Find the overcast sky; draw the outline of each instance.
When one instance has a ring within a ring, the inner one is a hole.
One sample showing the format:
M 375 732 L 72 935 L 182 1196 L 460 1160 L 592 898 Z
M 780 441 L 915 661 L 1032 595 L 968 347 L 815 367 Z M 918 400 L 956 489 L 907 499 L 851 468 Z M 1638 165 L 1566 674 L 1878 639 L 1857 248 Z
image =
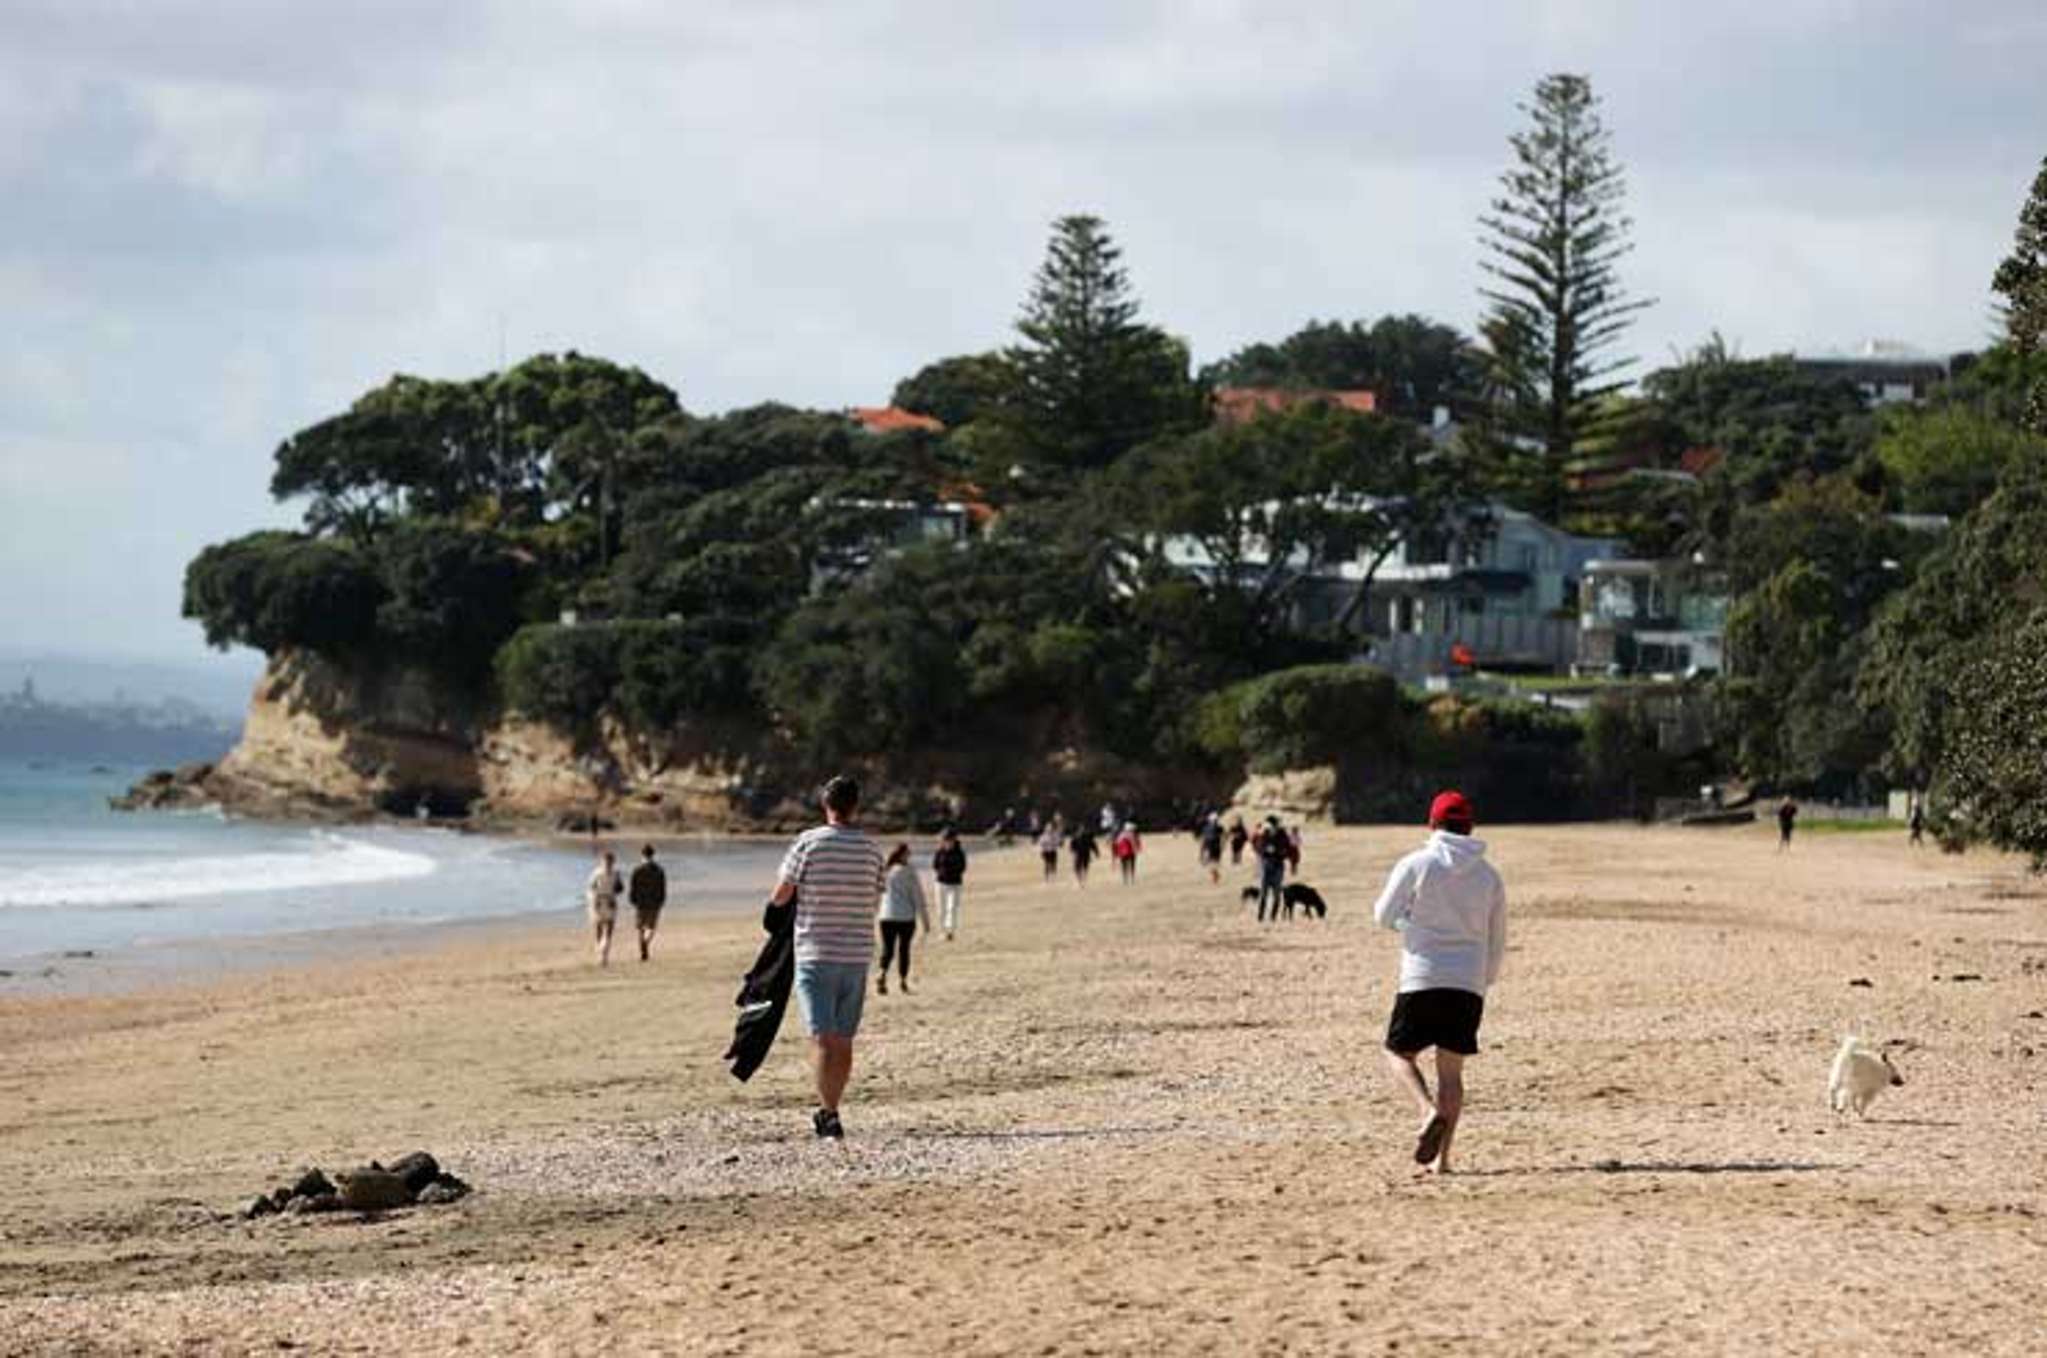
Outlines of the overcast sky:
M 1329 0 L 1016 0 L 485 3 L 481 0 L 4 0 L 0 24 L 0 638 L 13 646 L 179 659 L 205 655 L 196 627 L 177 618 L 182 566 L 205 543 L 296 516 L 264 494 L 275 443 L 397 371 L 464 378 L 533 352 L 571 347 L 647 368 L 702 413 L 769 398 L 822 407 L 884 401 L 894 381 L 931 358 L 1003 343 L 1054 216 L 1088 210 L 1109 220 L 1150 319 L 1187 338 L 1201 362 L 1311 319 L 1416 310 L 1469 330 L 1478 315 L 1475 228 L 1534 80 L 1554 69 L 1590 74 L 1629 177 L 1637 247 L 1625 279 L 1655 299 L 1630 346 L 1652 366 L 1716 328 L 1749 355 L 1898 338 L 1935 352 L 1981 345 L 1988 330 L 1988 281 L 2047 142 L 2047 6 L 2036 0 L 1969 0 L 1950 6 L 1817 0 L 1403 4 Z

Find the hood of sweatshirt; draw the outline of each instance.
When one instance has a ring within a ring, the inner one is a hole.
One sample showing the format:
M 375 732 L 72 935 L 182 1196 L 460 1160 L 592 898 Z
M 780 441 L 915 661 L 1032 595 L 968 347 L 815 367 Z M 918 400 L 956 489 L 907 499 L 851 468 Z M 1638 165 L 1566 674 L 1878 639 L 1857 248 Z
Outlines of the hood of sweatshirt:
M 1486 845 L 1483 841 L 1470 836 L 1438 830 L 1432 832 L 1426 847 L 1431 857 L 1449 871 L 1453 876 L 1467 871 L 1484 860 Z

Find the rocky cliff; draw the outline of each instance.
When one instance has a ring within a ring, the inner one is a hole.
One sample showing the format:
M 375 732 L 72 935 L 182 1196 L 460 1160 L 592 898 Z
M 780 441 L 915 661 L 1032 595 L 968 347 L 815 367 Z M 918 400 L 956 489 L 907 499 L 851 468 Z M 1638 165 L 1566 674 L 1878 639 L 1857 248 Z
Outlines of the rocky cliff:
M 771 731 L 714 725 L 648 737 L 606 718 L 581 735 L 495 712 L 448 692 L 421 673 L 398 668 L 356 674 L 304 653 L 275 656 L 253 693 L 241 742 L 218 765 L 139 785 L 129 804 L 142 807 L 214 802 L 236 813 L 265 818 L 338 819 L 423 815 L 491 828 L 581 828 L 592 824 L 733 832 L 785 829 L 812 819 L 809 791 L 821 776 Z M 1005 806 L 1063 805 L 1076 810 L 1109 798 L 1157 823 L 1193 805 L 1222 799 L 1228 789 L 1213 776 L 1148 766 L 1067 747 L 1032 754 L 1032 741 L 1005 741 L 983 749 L 952 749 L 867 761 L 869 818 L 878 825 L 927 827 L 955 816 L 970 825 L 990 823 Z

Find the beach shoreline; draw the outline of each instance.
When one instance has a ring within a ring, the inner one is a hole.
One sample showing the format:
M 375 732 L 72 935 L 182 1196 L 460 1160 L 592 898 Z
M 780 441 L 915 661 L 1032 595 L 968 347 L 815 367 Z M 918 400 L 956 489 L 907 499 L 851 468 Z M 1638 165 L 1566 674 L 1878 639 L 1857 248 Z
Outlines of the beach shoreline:
M 1412 1177 L 1412 1113 L 1387 1087 L 1375 1050 L 1394 985 L 1395 942 L 1367 917 L 1381 876 L 1417 829 L 1311 830 L 1303 872 L 1332 902 L 1329 921 L 1259 927 L 1238 900 L 1242 871 L 1211 888 L 1182 836 L 1154 840 L 1135 885 L 1040 883 L 1033 853 L 975 854 L 959 941 L 920 939 L 914 994 L 871 996 L 840 1147 L 811 1139 L 802 1042 L 787 1035 L 752 1084 L 735 1085 L 718 1062 L 759 923 L 746 915 L 669 915 L 652 962 L 593 966 L 579 922 L 479 926 L 399 950 L 136 993 L 0 1001 L 0 1348 L 11 1351 L 600 1352 L 1333 1352 L 1472 1348 L 1507 1353 L 1839 1350 L 2026 1352 L 2047 1297 L 2047 1161 L 2035 1120 L 2047 1082 L 2047 889 L 2007 857 L 1910 852 L 1902 837 L 1824 836 L 1778 855 L 1772 831 L 1592 826 L 1485 830 L 1509 886 L 1510 952 L 1473 1064 L 1459 1175 L 1437 1183 Z M 382 1216 L 236 1220 L 237 1203 L 309 1163 L 333 1167 L 424 1148 L 478 1188 L 463 1204 Z M 1824 1108 L 1824 1071 L 1844 1026 L 1894 1046 L 1906 1079 L 1861 1123 Z

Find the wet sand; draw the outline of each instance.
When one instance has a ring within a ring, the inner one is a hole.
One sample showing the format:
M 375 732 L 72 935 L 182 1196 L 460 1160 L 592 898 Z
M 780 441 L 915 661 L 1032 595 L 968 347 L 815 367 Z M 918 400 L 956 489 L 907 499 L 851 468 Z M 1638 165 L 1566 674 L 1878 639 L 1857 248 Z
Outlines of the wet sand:
M 2047 890 L 2006 859 L 1910 851 L 1899 834 L 1811 835 L 1780 856 L 1771 832 L 1578 827 L 1489 831 L 1510 891 L 1512 953 L 1489 1008 L 1453 1178 L 1417 1180 L 1407 1156 L 1415 1120 L 1381 1073 L 1376 1049 L 1395 981 L 1395 939 L 1369 926 L 1370 898 L 1413 830 L 1311 831 L 1303 872 L 1333 903 L 1330 921 L 1260 928 L 1237 901 L 1241 875 L 1210 888 L 1185 837 L 1152 839 L 1138 885 L 1040 886 L 1034 853 L 976 852 L 960 940 L 921 939 L 914 995 L 870 996 L 843 1146 L 812 1141 L 801 1043 L 786 1040 L 749 1087 L 723 1073 L 734 983 L 758 940 L 751 919 L 670 911 L 655 962 L 597 972 L 573 923 L 521 924 L 435 937 L 418 951 L 264 970 L 138 994 L 0 999 L 0 1352 L 946 1352 L 2039 1353 L 2047 1309 Z M 237 1202 L 310 1162 L 332 1167 L 428 1148 L 479 1188 L 465 1203 L 383 1216 L 234 1220 Z M 1849 1029 L 1900 1042 L 1904 1078 L 1860 1123 L 1827 1111 L 1823 1083 L 1835 1043 Z

